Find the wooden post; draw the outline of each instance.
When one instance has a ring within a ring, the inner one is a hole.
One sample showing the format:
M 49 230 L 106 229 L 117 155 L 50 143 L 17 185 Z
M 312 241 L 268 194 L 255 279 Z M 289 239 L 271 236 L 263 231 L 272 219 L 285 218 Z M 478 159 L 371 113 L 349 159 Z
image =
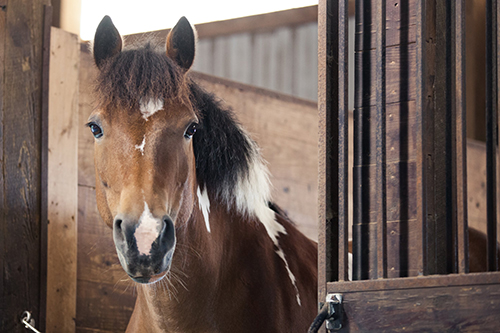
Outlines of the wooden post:
M 48 159 L 48 257 L 47 280 L 47 332 L 75 332 L 76 309 L 77 255 L 78 173 L 78 134 L 79 130 L 78 117 L 80 45 L 78 36 L 53 27 L 51 32 L 50 61 L 48 144 L 49 148 Z
M 43 63 L 42 59 L 44 26 L 45 21 L 44 16 L 44 5 L 49 4 L 50 0 L 0 0 L 0 198 L 0 266 L 2 270 L 0 277 L 0 332 L 27 332 L 20 321 L 23 311 L 30 311 L 38 329 L 44 331 L 45 314 L 45 268 L 46 252 L 44 236 L 45 222 L 43 215 L 44 202 L 42 152 L 44 148 L 42 143 L 43 129 Z

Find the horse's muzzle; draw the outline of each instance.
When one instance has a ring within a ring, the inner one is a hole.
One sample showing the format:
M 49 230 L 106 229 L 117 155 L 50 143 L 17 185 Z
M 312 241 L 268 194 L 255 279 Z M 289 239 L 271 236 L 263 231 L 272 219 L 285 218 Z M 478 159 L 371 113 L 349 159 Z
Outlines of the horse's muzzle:
M 127 218 L 125 214 L 119 214 L 114 218 L 113 231 L 113 236 L 118 256 L 121 264 L 125 271 L 135 282 L 148 284 L 156 282 L 162 279 L 168 271 L 170 267 L 176 243 L 174 225 L 170 217 L 165 216 L 161 219 L 144 219 L 139 221 Z

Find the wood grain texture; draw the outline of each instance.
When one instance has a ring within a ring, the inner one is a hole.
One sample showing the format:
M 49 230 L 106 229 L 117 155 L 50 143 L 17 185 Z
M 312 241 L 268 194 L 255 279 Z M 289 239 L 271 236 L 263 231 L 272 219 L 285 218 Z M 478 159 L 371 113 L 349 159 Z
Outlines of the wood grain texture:
M 40 304 L 40 299 L 44 299 L 45 286 L 41 286 L 42 276 L 42 257 L 46 255 L 41 238 L 42 223 L 41 216 L 41 181 L 42 75 L 42 48 L 44 17 L 44 5 L 50 1 L 42 0 L 2 0 L 0 4 L 4 7 L 0 8 L 0 104 L 0 159 L 2 167 L 0 203 L 0 263 L 3 271 L 0 277 L 0 332 L 26 332 L 19 320 L 21 313 L 26 310 L 31 311 L 39 327 L 44 328 L 44 318 L 39 318 L 44 312 L 45 304 Z
M 47 330 L 53 332 L 63 331 L 72 333 L 75 329 L 76 305 L 77 244 L 78 178 L 78 114 L 80 45 L 78 36 L 56 28 L 52 28 L 51 37 L 51 55 L 49 101 L 49 134 L 48 143 L 49 147 L 48 164 L 48 257 L 47 280 Z
M 500 312 L 500 273 L 492 273 L 419 277 L 414 278 L 362 281 L 342 283 L 329 283 L 328 288 L 329 292 L 339 292 L 343 294 L 344 312 L 344 331 L 353 332 L 380 332 L 389 330 L 395 332 L 441 332 L 445 331 L 486 332 L 498 331 L 498 316 Z

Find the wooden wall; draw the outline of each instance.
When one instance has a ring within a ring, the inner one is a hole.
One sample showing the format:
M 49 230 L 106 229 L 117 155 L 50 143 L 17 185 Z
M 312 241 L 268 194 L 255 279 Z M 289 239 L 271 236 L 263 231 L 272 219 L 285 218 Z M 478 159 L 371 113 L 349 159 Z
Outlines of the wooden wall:
M 43 48 L 47 23 L 50 28 L 50 20 L 45 19 L 44 6 L 50 4 L 50 0 L 0 0 L 0 198 L 0 332 L 26 332 L 20 321 L 23 311 L 31 311 L 37 327 L 44 329 L 45 314 L 46 252 L 46 175 L 44 165 L 46 148 L 44 138 L 46 122 L 47 101 L 44 94 L 47 90 L 45 78 L 46 71 Z

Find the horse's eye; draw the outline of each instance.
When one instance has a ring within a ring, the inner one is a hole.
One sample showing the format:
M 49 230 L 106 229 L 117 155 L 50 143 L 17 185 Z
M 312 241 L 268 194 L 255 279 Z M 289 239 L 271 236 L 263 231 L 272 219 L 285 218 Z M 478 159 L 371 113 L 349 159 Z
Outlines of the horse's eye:
M 94 123 L 89 123 L 88 125 L 92 133 L 95 138 L 99 138 L 103 136 L 103 133 L 101 127 Z
M 184 137 L 187 139 L 191 139 L 192 137 L 196 132 L 198 124 L 196 123 L 191 123 L 184 133 Z

